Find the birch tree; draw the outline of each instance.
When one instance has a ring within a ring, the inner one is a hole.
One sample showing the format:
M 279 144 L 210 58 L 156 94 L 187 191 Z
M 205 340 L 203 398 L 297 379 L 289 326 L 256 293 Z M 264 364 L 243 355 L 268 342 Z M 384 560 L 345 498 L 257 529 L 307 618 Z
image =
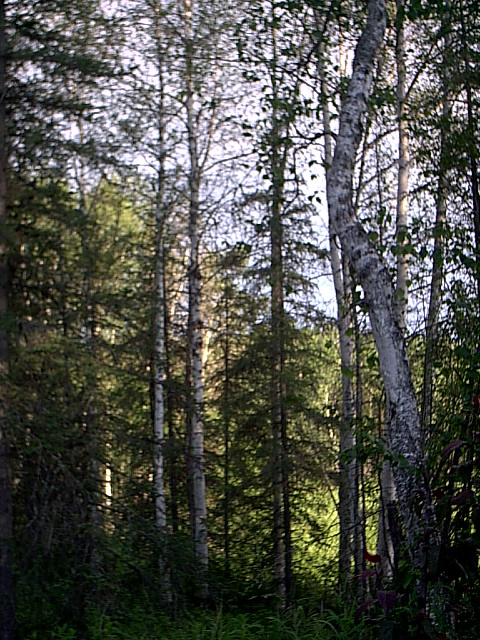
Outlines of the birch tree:
M 406 326 L 408 303 L 408 249 L 407 236 L 408 232 L 409 178 L 410 157 L 409 146 L 409 137 L 407 113 L 407 77 L 406 54 L 406 9 L 404 0 L 396 0 L 396 43 L 395 52 L 397 76 L 396 95 L 398 139 L 397 207 L 396 224 L 396 276 L 395 297 L 398 323 L 401 329 L 405 330 Z
M 352 561 L 354 549 L 353 534 L 354 530 L 355 472 L 355 461 L 346 461 L 345 454 L 352 450 L 354 444 L 353 425 L 355 403 L 353 374 L 354 364 L 354 348 L 352 334 L 353 323 L 352 308 L 353 303 L 352 286 L 348 263 L 343 259 L 338 237 L 334 230 L 332 217 L 329 210 L 329 245 L 331 266 L 337 307 L 337 323 L 339 339 L 342 376 L 342 415 L 340 431 L 339 463 L 340 467 L 339 480 L 339 525 L 340 529 L 339 546 L 339 570 L 340 580 L 348 584 L 352 576 Z M 322 40 L 319 45 L 317 70 L 319 76 L 322 111 L 324 154 L 323 159 L 327 177 L 333 160 L 333 135 L 331 127 L 331 115 L 329 103 L 329 94 L 325 64 L 325 44 Z M 323 24 L 318 9 L 315 13 L 316 28 L 321 34 L 327 31 L 327 24 Z
M 472 213 L 474 233 L 475 259 L 476 264 L 475 269 L 477 296 L 477 307 L 480 314 L 480 180 L 477 147 L 475 143 L 477 128 L 477 121 L 475 117 L 475 104 L 472 78 L 471 47 L 467 37 L 467 16 L 463 1 L 460 0 L 458 7 L 461 36 L 461 54 L 464 77 L 464 88 L 466 99 L 466 130 L 468 143 L 466 153 L 470 167 L 470 181 L 472 205 Z
M 224 46 L 230 17 L 223 7 L 219 6 L 213 16 L 205 6 L 192 0 L 183 0 L 181 4 L 183 63 L 183 102 L 188 158 L 188 215 L 189 219 L 188 288 L 188 357 L 190 372 L 188 383 L 190 387 L 191 404 L 187 420 L 190 424 L 187 436 L 187 447 L 191 463 L 192 497 L 192 531 L 195 556 L 204 575 L 208 567 L 207 524 L 204 437 L 205 432 L 203 355 L 204 323 L 202 309 L 201 238 L 204 222 L 202 215 L 206 202 L 202 193 L 208 182 L 214 180 L 211 174 L 208 181 L 207 172 L 219 162 L 215 156 L 219 149 L 217 137 L 223 130 L 225 116 L 220 107 L 225 104 L 224 85 L 228 66 L 228 57 Z M 204 581 L 202 594 L 206 596 L 207 586 Z M 200 66 L 199 60 L 204 61 L 205 67 Z
M 434 241 L 432 260 L 432 272 L 430 286 L 430 294 L 425 333 L 425 351 L 422 394 L 422 424 L 426 434 L 429 432 L 433 414 L 435 379 L 435 362 L 438 351 L 439 324 L 443 293 L 445 269 L 445 239 L 447 227 L 447 205 L 450 188 L 448 177 L 449 172 L 448 151 L 449 143 L 446 129 L 448 124 L 451 120 L 453 103 L 449 64 L 452 42 L 449 22 L 451 13 L 449 3 L 447 3 L 441 27 L 445 33 L 442 45 L 442 58 L 440 76 L 442 87 L 440 140 L 440 156 L 438 162 L 438 179 L 437 196 L 435 204 Z
M 409 179 L 410 160 L 407 106 L 406 22 L 406 9 L 404 0 L 396 0 L 395 33 L 396 31 L 395 58 L 397 75 L 396 94 L 398 145 L 397 195 L 396 212 L 396 243 L 395 247 L 396 261 L 395 302 L 396 320 L 401 330 L 405 332 L 407 327 L 409 262 L 408 235 Z M 392 540 L 391 521 L 395 506 L 395 489 L 390 459 L 386 458 L 382 462 L 380 485 L 380 503 L 377 550 L 381 560 L 381 573 L 383 578 L 391 579 L 393 575 L 395 548 Z
M 141 140 L 151 154 L 154 167 L 153 217 L 155 222 L 155 271 L 154 326 L 153 423 L 154 440 L 153 449 L 153 478 L 155 521 L 158 532 L 160 545 L 159 564 L 159 571 L 165 602 L 170 603 L 172 599 L 170 573 L 167 561 L 168 540 L 167 505 L 165 478 L 166 423 L 168 386 L 166 312 L 166 257 L 165 243 L 167 231 L 169 208 L 166 195 L 167 185 L 167 161 L 169 152 L 167 141 L 169 119 L 167 113 L 169 106 L 167 102 L 169 76 L 167 72 L 172 45 L 168 25 L 170 7 L 160 0 L 153 0 L 137 7 L 132 19 L 141 16 L 148 21 L 142 30 L 148 39 L 146 44 L 147 50 L 138 52 L 147 58 L 147 70 L 149 64 L 153 66 L 153 86 L 144 88 L 153 102 L 149 102 L 152 131 L 153 140 Z M 140 84 L 145 78 L 138 78 Z
M 204 571 L 208 566 L 207 520 L 204 444 L 204 401 L 202 348 L 203 336 L 201 301 L 200 245 L 199 223 L 200 207 L 200 191 L 201 173 L 198 143 L 198 133 L 194 108 L 194 90 L 193 65 L 194 45 L 191 20 L 193 7 L 191 0 L 185 0 L 184 8 L 185 30 L 186 97 L 185 103 L 188 137 L 188 149 L 190 165 L 189 186 L 189 237 L 190 241 L 188 275 L 189 307 L 189 345 L 192 373 L 191 381 L 193 402 L 192 406 L 190 447 L 192 460 L 193 518 L 193 539 L 195 556 Z
M 351 78 L 340 111 L 339 128 L 332 165 L 327 178 L 327 196 L 334 229 L 364 292 L 366 305 L 379 358 L 380 368 L 387 398 L 388 416 L 387 446 L 395 462 L 394 475 L 400 511 L 411 560 L 417 570 L 423 569 L 424 555 L 420 543 L 420 537 L 430 521 L 428 489 L 423 473 L 422 436 L 419 413 L 403 335 L 396 318 L 394 292 L 390 274 L 359 220 L 354 215 L 352 204 L 352 182 L 356 153 L 361 139 L 372 79 L 372 73 L 376 55 L 384 37 L 386 21 L 386 9 L 384 0 L 369 0 L 367 22 L 356 47 Z M 423 514 L 421 519 L 414 508 L 414 499 L 420 495 L 423 502 Z

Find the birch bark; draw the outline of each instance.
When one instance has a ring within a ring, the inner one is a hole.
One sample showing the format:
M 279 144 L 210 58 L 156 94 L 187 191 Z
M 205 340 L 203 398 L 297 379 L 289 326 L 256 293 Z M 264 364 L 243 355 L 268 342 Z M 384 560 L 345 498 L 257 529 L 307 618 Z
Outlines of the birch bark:
M 340 529 L 339 550 L 339 573 L 341 582 L 350 583 L 352 574 L 354 515 L 354 504 L 355 462 L 344 462 L 342 457 L 345 452 L 352 449 L 354 442 L 352 427 L 354 415 L 354 385 L 353 381 L 354 355 L 353 340 L 351 336 L 352 322 L 352 311 L 351 280 L 348 273 L 348 267 L 342 260 L 338 237 L 335 232 L 331 215 L 329 215 L 329 247 L 331 264 L 337 307 L 337 325 L 339 336 L 342 377 L 342 419 L 340 428 L 339 509 L 339 525 Z M 318 68 L 321 86 L 322 103 L 322 118 L 324 130 L 324 161 L 327 176 L 333 160 L 331 121 L 323 58 L 323 44 L 320 48 Z
M 387 440 L 388 446 L 397 463 L 394 467 L 394 476 L 401 515 L 411 558 L 417 568 L 422 568 L 422 555 L 419 551 L 419 535 L 421 523 L 412 503 L 423 483 L 417 472 L 422 469 L 422 440 L 419 414 L 403 335 L 396 319 L 393 289 L 389 272 L 361 224 L 354 215 L 352 203 L 352 181 L 357 150 L 361 139 L 363 123 L 366 114 L 373 67 L 377 52 L 383 40 L 386 23 L 385 0 L 369 0 L 367 22 L 356 48 L 351 79 L 340 111 L 339 130 L 332 165 L 327 177 L 327 196 L 334 229 L 364 292 L 366 305 L 379 358 L 381 373 L 386 393 L 389 410 Z
M 191 437 L 191 449 L 193 508 L 192 516 L 194 553 L 196 558 L 203 570 L 207 569 L 208 563 L 206 490 L 204 452 L 204 395 L 202 365 L 202 351 L 203 335 L 201 305 L 201 279 L 199 255 L 200 234 L 199 229 L 201 170 L 199 161 L 198 136 L 194 105 L 193 58 L 192 18 L 193 0 L 184 0 L 186 76 L 186 96 L 185 103 L 190 167 L 189 178 L 189 234 L 190 242 L 188 275 L 189 295 L 190 351 L 192 394 Z M 202 578 L 202 592 L 206 597 L 207 583 Z
M 342 260 L 339 239 L 334 230 L 332 217 L 329 210 L 329 250 L 337 307 L 337 327 L 339 336 L 342 377 L 342 419 L 340 427 L 339 474 L 339 495 L 338 508 L 340 535 L 339 540 L 339 574 L 341 582 L 348 584 L 352 577 L 352 559 L 354 555 L 354 544 L 353 533 L 355 529 L 354 514 L 359 511 L 354 507 L 357 494 L 355 490 L 355 461 L 346 462 L 342 459 L 345 452 L 351 450 L 354 444 L 353 423 L 355 411 L 355 400 L 353 374 L 354 366 L 354 345 L 352 335 L 353 322 L 352 307 L 352 283 L 347 262 Z M 324 164 L 327 177 L 333 161 L 333 137 L 331 129 L 331 118 L 324 60 L 324 43 L 320 42 L 317 69 L 319 77 L 322 100 L 322 120 L 324 132 Z M 318 32 L 325 30 L 317 11 L 315 15 Z
M 397 80 L 398 158 L 397 201 L 396 234 L 397 265 L 396 269 L 397 275 L 395 296 L 398 325 L 405 331 L 406 326 L 408 302 L 408 252 L 404 249 L 407 244 L 409 193 L 409 172 L 410 160 L 408 123 L 406 118 L 407 113 L 406 61 L 405 38 L 405 0 L 396 0 L 396 9 L 397 13 L 396 20 L 397 29 L 396 52 Z
M 165 121 L 165 90 L 163 41 L 161 28 L 162 12 L 161 2 L 157 1 L 154 6 L 154 18 L 157 72 L 158 80 L 158 98 L 157 111 L 158 115 L 157 186 L 155 205 L 156 236 L 155 275 L 156 298 L 155 305 L 155 362 L 154 385 L 154 449 L 153 453 L 155 510 L 155 519 L 162 546 L 159 558 L 159 568 L 165 599 L 170 603 L 172 598 L 170 579 L 166 557 L 167 527 L 167 511 L 164 475 L 165 441 L 166 376 L 165 279 L 164 267 L 165 263 L 164 238 L 166 217 L 165 196 L 165 162 L 166 158 L 165 143 L 166 128 Z
M 407 72 L 406 65 L 405 4 L 404 0 L 396 0 L 396 57 L 397 79 L 396 95 L 397 105 L 398 140 L 397 208 L 396 221 L 396 270 L 395 303 L 396 318 L 400 329 L 404 332 L 407 326 L 409 261 L 407 247 L 409 195 L 409 169 L 410 165 L 409 134 L 407 119 Z M 390 459 L 384 459 L 380 479 L 381 491 L 377 551 L 382 558 L 380 568 L 382 579 L 391 579 L 393 575 L 395 549 L 393 543 L 389 516 L 395 503 L 396 496 Z
M 354 446 L 354 440 L 353 423 L 355 415 L 354 370 L 354 341 L 352 336 L 353 324 L 352 303 L 353 305 L 352 282 L 347 261 L 342 259 L 338 245 L 339 241 L 333 230 L 332 219 L 329 222 L 330 254 L 337 305 L 337 323 L 339 335 L 342 376 L 342 419 L 340 424 L 339 477 L 339 521 L 340 531 L 339 564 L 340 579 L 346 584 L 350 583 L 352 576 L 352 559 L 354 555 L 354 530 L 360 523 L 355 521 L 355 514 L 359 515 L 358 502 L 358 491 L 356 479 L 356 460 L 350 460 L 350 455 L 345 459 L 347 452 L 351 452 Z

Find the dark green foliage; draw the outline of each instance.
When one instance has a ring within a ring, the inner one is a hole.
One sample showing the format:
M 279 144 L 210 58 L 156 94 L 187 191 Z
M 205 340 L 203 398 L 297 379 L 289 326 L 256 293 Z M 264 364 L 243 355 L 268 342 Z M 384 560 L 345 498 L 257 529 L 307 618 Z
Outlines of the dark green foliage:
M 71 129 L 73 123 L 94 123 L 108 129 L 106 114 L 93 107 L 99 91 L 121 74 L 121 66 L 117 57 L 121 33 L 118 29 L 110 30 L 117 25 L 112 17 L 107 19 L 96 0 L 83 0 L 75 4 L 54 2 L 7 2 L 6 11 L 7 59 L 9 76 L 7 85 L 6 102 L 8 121 L 8 143 L 13 152 L 10 161 L 11 165 L 36 174 L 61 170 L 63 179 L 72 159 L 72 153 L 82 153 L 98 162 L 99 157 L 112 159 L 112 148 L 105 141 L 89 134 L 73 133 Z

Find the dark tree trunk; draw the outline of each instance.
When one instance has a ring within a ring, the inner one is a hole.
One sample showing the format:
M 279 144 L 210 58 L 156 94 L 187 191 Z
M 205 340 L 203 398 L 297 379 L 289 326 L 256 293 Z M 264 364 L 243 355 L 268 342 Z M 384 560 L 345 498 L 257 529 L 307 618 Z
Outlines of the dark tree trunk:
M 16 634 L 16 619 L 11 547 L 13 536 L 12 494 L 10 451 L 8 435 L 8 412 L 6 386 L 8 373 L 7 301 L 8 285 L 6 241 L 2 233 L 6 220 L 7 180 L 6 117 L 5 101 L 6 79 L 6 50 L 4 1 L 0 0 L 0 640 L 13 640 Z
M 224 351 L 223 357 L 224 361 L 223 417 L 224 435 L 224 490 L 223 521 L 224 529 L 223 533 L 224 541 L 224 568 L 226 580 L 230 575 L 230 467 L 230 405 L 231 397 L 230 360 L 230 299 L 229 284 L 227 280 L 224 291 L 224 304 L 225 324 L 224 343 L 223 347 Z
M 279 80 L 277 33 L 275 23 L 275 3 L 271 3 L 272 16 L 272 61 L 270 81 L 273 96 L 271 117 L 270 148 L 270 239 L 271 323 L 271 405 L 273 452 L 274 534 L 274 557 L 276 590 L 279 608 L 288 608 L 293 602 L 293 584 L 289 473 L 286 400 L 285 347 L 284 266 L 283 262 L 284 244 L 283 212 L 285 177 L 288 146 L 284 140 L 288 139 L 288 126 L 283 121 L 284 114 L 279 110 L 281 84 Z
M 460 15 L 465 77 L 465 87 L 467 102 L 467 138 L 469 142 L 467 152 L 470 163 L 470 176 L 472 199 L 472 212 L 474 227 L 474 233 L 476 266 L 477 300 L 478 310 L 480 314 L 480 184 L 477 157 L 478 155 L 476 125 L 474 113 L 472 82 L 472 74 L 469 49 L 467 41 L 467 28 L 464 11 L 463 3 L 461 0 L 459 4 Z

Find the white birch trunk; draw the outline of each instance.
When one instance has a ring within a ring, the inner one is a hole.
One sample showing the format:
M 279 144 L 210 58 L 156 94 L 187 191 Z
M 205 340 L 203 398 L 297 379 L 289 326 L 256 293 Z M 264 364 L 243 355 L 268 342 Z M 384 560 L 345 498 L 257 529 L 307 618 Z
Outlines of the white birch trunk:
M 406 104 L 407 94 L 406 79 L 405 20 L 405 0 L 396 0 L 397 18 L 396 64 L 397 68 L 397 108 L 398 130 L 398 147 L 399 151 L 398 162 L 397 197 L 396 236 L 397 261 L 396 270 L 396 308 L 398 324 L 404 331 L 406 327 L 408 302 L 408 253 L 404 249 L 407 243 L 409 194 L 409 169 L 410 161 L 408 124 L 406 118 Z
M 165 536 L 167 532 L 167 515 L 165 489 L 164 474 L 165 422 L 165 386 L 166 382 L 165 367 L 165 318 L 164 309 L 165 299 L 163 270 L 164 266 L 164 257 L 162 220 L 157 211 L 157 226 L 156 267 L 156 299 L 155 322 L 155 361 L 154 384 L 154 449 L 153 456 L 155 508 L 155 521 L 161 537 Z M 162 562 L 161 570 L 165 569 Z
M 380 481 L 380 502 L 377 541 L 377 554 L 381 557 L 380 570 L 381 579 L 388 581 L 392 579 L 395 564 L 395 551 L 389 519 L 392 507 L 395 503 L 396 497 L 392 466 L 389 460 L 383 460 Z
M 157 156 L 158 162 L 155 210 L 156 234 L 155 261 L 155 284 L 156 294 L 155 303 L 154 414 L 153 476 L 155 507 L 155 520 L 160 539 L 159 570 L 165 599 L 169 604 L 172 598 L 170 577 L 167 560 L 167 510 L 164 473 L 165 447 L 166 370 L 165 289 L 165 261 L 164 240 L 166 213 L 164 198 L 165 178 L 165 98 L 164 75 L 164 52 L 162 48 L 161 12 L 161 2 L 157 1 L 153 8 L 153 16 L 155 32 L 155 42 L 157 49 L 158 102 L 156 106 L 158 111 L 158 143 Z
M 339 240 L 334 231 L 332 218 L 329 214 L 329 247 L 331 264 L 337 307 L 337 326 L 339 335 L 342 376 L 342 420 L 340 430 L 340 456 L 353 448 L 354 440 L 352 425 L 354 414 L 354 384 L 352 376 L 347 374 L 354 370 L 354 355 L 353 340 L 349 333 L 353 325 L 351 305 L 352 301 L 351 280 L 348 273 L 348 266 L 342 261 Z M 340 533 L 339 546 L 339 568 L 340 580 L 348 584 L 352 576 L 352 561 L 354 549 L 353 538 L 354 527 L 355 475 L 355 461 L 347 463 L 341 461 L 339 473 L 339 497 L 338 508 Z M 322 116 L 324 132 L 324 163 L 327 176 L 333 160 L 331 120 L 326 83 L 324 63 L 324 47 L 322 42 L 319 49 L 318 71 L 321 85 L 322 105 Z M 319 20 L 317 15 L 317 26 L 319 26 Z
M 191 447 L 193 502 L 193 539 L 195 556 L 201 567 L 206 570 L 208 566 L 206 488 L 204 464 L 204 420 L 203 416 L 204 398 L 202 363 L 202 350 L 203 332 L 201 308 L 201 279 L 199 259 L 199 223 L 201 175 L 198 150 L 198 136 L 193 99 L 193 45 L 191 29 L 192 0 L 184 0 L 184 11 L 186 42 L 186 108 L 189 156 L 190 164 L 189 189 L 189 226 L 190 248 L 188 278 L 189 288 L 189 308 L 191 327 L 191 342 L 190 346 L 191 360 L 191 371 L 193 404 L 192 408 Z M 206 595 L 207 588 L 206 583 L 202 580 L 203 595 Z
M 385 0 L 369 0 L 367 23 L 357 45 L 350 82 L 341 109 L 337 142 L 331 168 L 327 177 L 327 196 L 334 230 L 340 238 L 342 246 L 363 289 L 377 351 L 389 409 L 387 441 L 389 449 L 399 462 L 393 469 L 402 520 L 410 554 L 415 566 L 421 568 L 423 555 L 419 551 L 420 520 L 412 504 L 421 482 L 416 474 L 422 467 L 422 440 L 419 414 L 403 335 L 396 319 L 393 289 L 389 272 L 361 224 L 354 216 L 352 204 L 352 183 L 357 149 L 361 140 L 363 121 L 365 117 L 375 58 L 384 36 L 386 21 Z
M 407 244 L 408 222 L 409 192 L 409 169 L 410 161 L 408 124 L 406 118 L 407 79 L 406 74 L 405 29 L 405 0 L 396 0 L 396 57 L 397 79 L 396 95 L 397 103 L 398 140 L 397 208 L 396 223 L 396 274 L 395 305 L 396 317 L 399 327 L 405 332 L 407 324 L 408 298 L 408 252 L 404 250 Z M 393 577 L 394 559 L 394 547 L 389 520 L 389 513 L 396 497 L 390 460 L 385 459 L 382 464 L 381 481 L 381 493 L 379 517 L 377 552 L 382 558 L 380 568 L 382 578 L 388 580 Z
M 434 363 L 436 355 L 438 336 L 438 324 L 442 299 L 442 286 L 444 275 L 444 257 L 445 235 L 447 220 L 447 197 L 450 190 L 445 162 L 445 156 L 447 149 L 446 135 L 442 127 L 441 134 L 441 146 L 439 167 L 438 192 L 436 207 L 432 276 L 430 287 L 430 296 L 426 327 L 424 372 L 422 409 L 422 423 L 425 433 L 428 434 L 432 419 L 435 376 Z M 451 44 L 451 38 L 447 31 L 444 42 L 444 64 L 442 118 L 444 122 L 450 121 L 451 116 L 452 102 L 448 87 L 449 81 L 447 74 L 448 64 L 446 60 Z M 448 10 L 445 15 L 445 24 L 449 18 Z
M 198 235 L 192 229 L 191 233 L 190 286 L 190 300 L 192 331 L 192 339 L 191 350 L 193 406 L 191 448 L 192 458 L 194 517 L 194 548 L 197 559 L 204 568 L 208 567 L 206 488 L 204 465 L 204 424 L 203 413 L 204 399 L 202 365 L 202 328 L 199 267 L 198 262 Z
M 343 458 L 346 452 L 351 451 L 354 445 L 353 422 L 355 414 L 355 402 L 353 372 L 354 368 L 354 342 L 351 334 L 353 327 L 352 308 L 352 284 L 346 261 L 341 260 L 340 251 L 337 245 L 338 238 L 334 235 L 332 225 L 330 220 L 330 253 L 337 304 L 337 323 L 339 335 L 342 376 L 342 418 L 340 426 L 340 447 L 339 492 L 339 524 L 340 528 L 339 555 L 339 568 L 341 580 L 348 584 L 352 576 L 352 561 L 354 550 L 354 540 L 353 536 L 355 527 L 354 515 L 357 510 L 354 503 L 358 497 L 356 486 L 355 460 L 346 463 Z

